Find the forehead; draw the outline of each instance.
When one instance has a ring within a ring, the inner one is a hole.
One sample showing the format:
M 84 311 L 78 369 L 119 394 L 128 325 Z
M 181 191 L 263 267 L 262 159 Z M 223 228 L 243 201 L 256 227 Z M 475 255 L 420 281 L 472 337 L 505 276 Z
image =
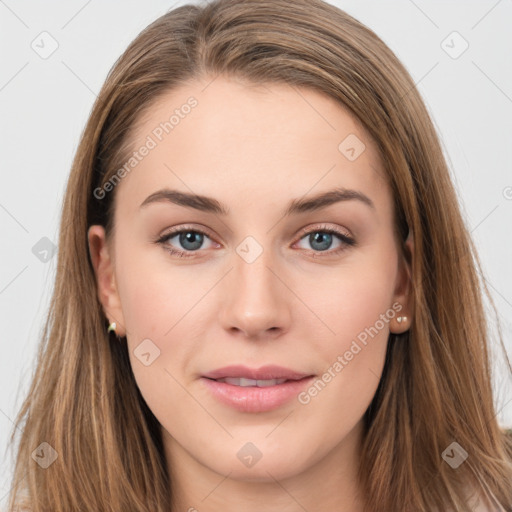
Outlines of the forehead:
M 165 187 L 217 197 L 221 202 L 246 205 L 250 202 L 282 203 L 292 197 L 298 197 L 335 187 L 358 189 L 373 197 L 375 203 L 389 207 L 390 197 L 376 146 L 360 123 L 347 109 L 330 97 L 312 89 L 272 83 L 256 85 L 230 77 L 220 77 L 191 81 L 159 97 L 139 120 L 130 138 L 131 152 L 138 152 L 137 157 L 120 186 L 130 198 L 130 203 L 140 205 L 146 196 L 160 188 Z

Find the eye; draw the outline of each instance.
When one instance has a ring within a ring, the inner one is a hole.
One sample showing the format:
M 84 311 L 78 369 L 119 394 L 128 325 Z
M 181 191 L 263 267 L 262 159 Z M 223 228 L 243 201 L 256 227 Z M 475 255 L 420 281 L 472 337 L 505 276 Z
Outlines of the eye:
M 202 246 L 206 236 L 206 238 L 210 239 L 207 233 L 201 230 L 182 227 L 180 229 L 174 230 L 164 235 L 157 240 L 156 243 L 162 244 L 167 251 L 174 255 L 181 257 L 193 257 L 195 252 L 202 248 L 202 249 L 206 249 Z M 175 243 L 179 243 L 184 250 L 174 248 L 170 243 L 173 239 L 177 239 Z
M 340 230 L 323 225 L 314 227 L 313 229 L 307 228 L 301 231 L 301 237 L 300 241 L 304 240 L 309 243 L 315 256 L 320 252 L 326 252 L 330 255 L 337 254 L 351 246 L 354 246 L 356 242 L 348 233 Z M 338 247 L 332 250 L 329 250 L 336 241 L 338 242 Z M 308 251 L 312 250 L 306 248 Z

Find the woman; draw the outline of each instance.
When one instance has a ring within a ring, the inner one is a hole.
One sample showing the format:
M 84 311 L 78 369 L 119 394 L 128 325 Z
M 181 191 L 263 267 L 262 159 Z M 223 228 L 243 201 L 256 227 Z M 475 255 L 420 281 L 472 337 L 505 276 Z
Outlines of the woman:
M 36 375 L 16 422 L 23 424 L 10 507 L 17 502 L 33 511 L 221 511 L 236 510 L 384 511 L 510 510 L 512 505 L 512 439 L 499 428 L 493 406 L 486 327 L 478 278 L 478 260 L 460 212 L 435 130 L 410 75 L 375 34 L 339 9 L 317 0 L 283 1 L 216 0 L 202 7 L 186 5 L 168 12 L 143 31 L 115 64 L 101 91 L 80 142 L 64 199 L 56 284 Z

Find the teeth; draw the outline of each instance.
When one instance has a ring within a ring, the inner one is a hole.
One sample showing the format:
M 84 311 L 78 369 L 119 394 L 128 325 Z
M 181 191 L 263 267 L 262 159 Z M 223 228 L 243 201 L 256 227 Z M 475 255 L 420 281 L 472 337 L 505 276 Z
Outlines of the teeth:
M 284 383 L 288 379 L 277 379 L 259 380 L 243 378 L 234 378 L 226 377 L 228 378 L 217 379 L 218 382 L 222 382 L 237 386 L 246 387 L 265 387 L 272 386 Z

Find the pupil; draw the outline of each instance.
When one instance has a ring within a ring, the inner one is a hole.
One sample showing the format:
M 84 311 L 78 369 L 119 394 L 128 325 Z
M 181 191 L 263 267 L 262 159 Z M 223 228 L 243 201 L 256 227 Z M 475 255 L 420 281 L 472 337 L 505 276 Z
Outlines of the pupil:
M 195 232 L 190 231 L 192 232 L 188 232 L 180 234 L 180 242 L 185 249 L 190 250 L 194 250 L 200 248 L 202 244 L 202 240 L 203 234 Z M 191 244 L 191 246 L 187 246 L 187 244 Z M 196 240 L 194 243 L 194 238 Z

